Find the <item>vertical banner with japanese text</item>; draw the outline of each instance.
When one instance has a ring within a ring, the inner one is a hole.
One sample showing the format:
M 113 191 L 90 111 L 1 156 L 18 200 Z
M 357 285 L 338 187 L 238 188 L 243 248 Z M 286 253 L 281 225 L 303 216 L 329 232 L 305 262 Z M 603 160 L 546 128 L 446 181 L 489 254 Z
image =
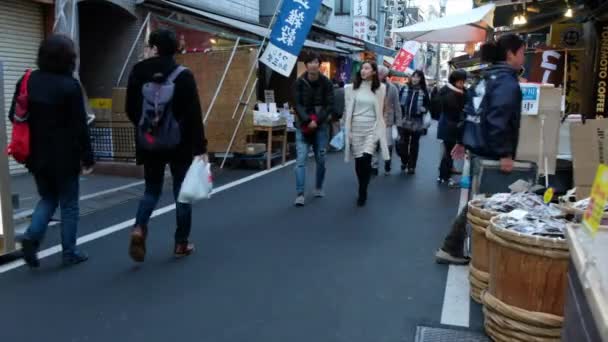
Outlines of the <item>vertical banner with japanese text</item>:
M 597 29 L 599 37 L 596 61 L 596 68 L 594 96 L 596 100 L 593 107 L 595 116 L 604 118 L 608 117 L 608 102 L 607 104 L 608 96 L 608 22 L 602 22 L 597 24 L 598 29 Z
M 273 70 L 284 76 L 289 77 L 297 61 L 301 49 L 311 28 L 312 24 L 321 4 L 321 0 L 283 0 L 277 19 L 270 34 L 270 40 L 260 60 Z
M 419 49 L 421 44 L 418 42 L 412 41 L 408 41 L 403 44 L 401 49 L 395 59 L 391 68 L 392 69 L 399 72 L 405 72 L 413 61 Z

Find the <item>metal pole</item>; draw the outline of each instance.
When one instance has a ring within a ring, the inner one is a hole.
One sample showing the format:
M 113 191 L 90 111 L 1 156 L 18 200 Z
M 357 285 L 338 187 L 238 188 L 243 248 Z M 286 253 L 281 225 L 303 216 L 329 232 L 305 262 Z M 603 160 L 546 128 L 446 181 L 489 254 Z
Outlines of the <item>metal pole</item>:
M 267 28 L 268 31 L 265 36 L 264 36 L 259 48 L 255 59 L 251 67 L 240 96 L 235 107 L 232 117 L 234 120 L 239 107 L 242 103 L 243 98 L 245 94 L 247 85 L 249 82 L 252 76 L 257 64 L 262 52 L 264 45 L 268 39 L 268 37 L 274 24 L 279 10 L 284 0 L 279 0 L 276 7 L 268 27 Z
M 149 11 L 131 47 L 127 57 L 124 63 L 122 68 L 118 79 L 116 83 L 117 88 L 118 87 L 123 77 L 132 55 L 142 34 L 144 30 L 147 26 L 150 20 L 151 15 Z
M 4 153 L 0 153 L 0 255 L 13 252 L 15 248 L 13 218 L 13 210 L 12 206 L 9 167 L 8 156 Z M 7 143 L 7 130 L 5 126 L 5 119 L 4 86 L 3 62 L 0 60 L 0 113 L 2 114 L 0 118 L 0 144 L 3 150 Z
M 232 63 L 234 57 L 237 49 L 240 42 L 240 37 L 237 37 L 237 39 L 233 48 L 228 62 L 225 68 L 222 76 L 219 83 L 211 102 L 208 108 L 205 116 L 203 121 L 204 125 L 207 121 L 209 116 L 223 85 L 226 76 Z
M 242 110 L 242 112 L 240 116 L 240 118 L 234 131 L 230 142 L 225 155 L 221 164 L 220 168 L 223 169 L 224 166 L 228 155 L 231 149 L 239 129 L 242 122 L 247 109 L 247 107 L 256 88 L 258 81 L 257 77 L 253 83 L 253 84 L 246 103 Z M 245 84 L 245 88 L 246 86 L 248 84 Z

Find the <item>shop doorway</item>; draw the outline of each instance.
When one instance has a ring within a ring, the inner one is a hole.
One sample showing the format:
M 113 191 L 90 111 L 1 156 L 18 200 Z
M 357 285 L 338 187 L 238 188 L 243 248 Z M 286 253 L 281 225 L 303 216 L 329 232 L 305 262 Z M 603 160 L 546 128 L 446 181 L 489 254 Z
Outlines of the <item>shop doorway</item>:
M 111 98 L 112 90 L 116 85 L 121 70 L 137 32 L 137 17 L 127 9 L 110 1 L 84 0 L 79 3 L 78 8 L 79 12 L 80 70 L 80 77 L 89 98 Z M 122 81 L 127 82 L 124 76 Z

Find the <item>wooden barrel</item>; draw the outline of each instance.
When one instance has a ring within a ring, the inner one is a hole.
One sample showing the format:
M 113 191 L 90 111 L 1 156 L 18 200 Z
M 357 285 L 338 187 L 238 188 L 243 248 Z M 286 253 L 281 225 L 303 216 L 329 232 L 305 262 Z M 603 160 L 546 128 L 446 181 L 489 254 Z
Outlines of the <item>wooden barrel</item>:
M 496 217 L 491 220 L 486 233 L 489 245 L 489 269 L 490 285 L 487 291 L 482 294 L 486 332 L 497 341 L 520 341 L 556 342 L 560 341 L 563 319 L 569 257 L 568 245 L 564 239 L 525 235 L 496 226 Z
M 489 224 L 491 218 L 499 214 L 482 208 L 483 201 L 477 200 L 469 201 L 468 208 L 468 212 L 467 216 L 468 222 L 471 227 L 471 260 L 469 278 L 470 282 L 471 296 L 474 301 L 481 303 L 481 293 L 487 289 L 489 280 L 488 249 L 488 245 L 486 237 L 486 230 Z

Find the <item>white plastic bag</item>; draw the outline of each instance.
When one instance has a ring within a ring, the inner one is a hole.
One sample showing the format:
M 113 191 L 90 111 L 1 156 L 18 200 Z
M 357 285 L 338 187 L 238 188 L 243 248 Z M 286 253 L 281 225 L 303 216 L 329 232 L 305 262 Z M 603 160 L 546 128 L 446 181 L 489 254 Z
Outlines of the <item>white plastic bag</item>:
M 186 203 L 190 204 L 198 200 L 205 199 L 210 199 L 213 187 L 213 182 L 210 164 L 199 158 L 195 158 L 192 163 L 188 171 L 182 184 L 178 198 L 178 203 Z
M 391 133 L 393 141 L 399 141 L 399 133 L 398 129 L 396 125 L 393 125 L 391 131 Z
M 424 114 L 423 119 L 423 127 L 424 129 L 428 129 L 431 126 L 432 122 L 432 118 L 431 114 L 427 112 L 427 113 Z
M 345 142 L 344 130 L 342 128 L 332 139 L 330 143 L 331 146 L 337 150 L 341 150 L 344 148 Z

